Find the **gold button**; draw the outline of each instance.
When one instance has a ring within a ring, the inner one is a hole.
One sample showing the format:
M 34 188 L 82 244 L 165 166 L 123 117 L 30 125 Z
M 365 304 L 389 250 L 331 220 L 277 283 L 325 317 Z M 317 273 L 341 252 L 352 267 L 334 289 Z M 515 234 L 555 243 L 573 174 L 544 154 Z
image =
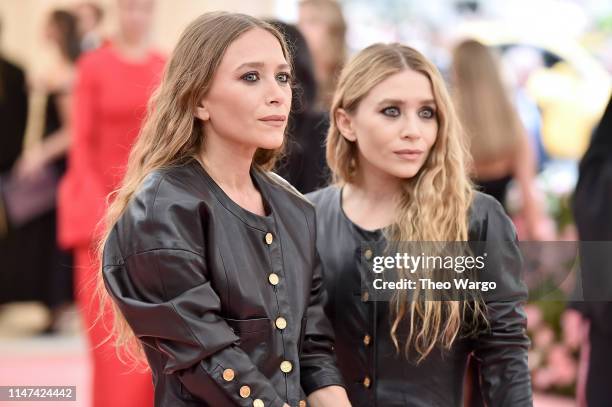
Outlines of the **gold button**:
M 371 342 L 371 336 L 366 334 L 363 339 L 363 342 L 365 346 L 369 346 Z
M 364 257 L 368 260 L 370 260 L 372 258 L 373 254 L 372 250 L 370 249 L 366 249 L 364 253 Z
M 369 388 L 371 385 L 371 380 L 367 375 L 363 380 L 363 385 L 365 388 Z
M 300 400 L 298 406 L 301 407 L 305 407 L 307 406 L 306 401 L 302 400 Z
M 293 367 L 291 362 L 287 361 L 283 361 L 280 366 L 281 371 L 285 373 L 287 373 L 291 372 Z
M 229 382 L 233 380 L 235 376 L 235 372 L 231 369 L 225 369 L 223 372 L 223 378 L 224 380 Z
M 253 402 L 253 407 L 264 407 L 264 402 L 260 399 L 255 399 Z
M 242 398 L 246 398 L 250 396 L 251 392 L 251 390 L 249 386 L 245 385 L 241 387 L 240 388 L 239 393 Z
M 273 240 L 273 237 L 272 233 L 267 232 L 265 236 L 265 240 L 268 245 L 272 244 Z
M 364 291 L 361 298 L 363 302 L 367 302 L 369 299 L 369 293 L 366 291 Z
M 276 327 L 281 330 L 285 329 L 287 325 L 287 323 L 286 319 L 282 317 L 278 317 L 275 322 Z
M 279 282 L 279 277 L 277 274 L 273 273 L 271 273 L 268 278 L 270 284 L 276 286 Z

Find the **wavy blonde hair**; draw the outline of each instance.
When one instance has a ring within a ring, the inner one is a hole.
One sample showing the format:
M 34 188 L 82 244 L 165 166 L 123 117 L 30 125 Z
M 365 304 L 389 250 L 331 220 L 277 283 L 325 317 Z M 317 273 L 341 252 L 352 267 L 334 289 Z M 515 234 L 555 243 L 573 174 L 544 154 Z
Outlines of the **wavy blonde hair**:
M 415 242 L 468 241 L 468 214 L 473 196 L 473 187 L 468 176 L 467 165 L 469 156 L 464 137 L 442 78 L 437 68 L 415 49 L 399 44 L 374 44 L 358 53 L 342 71 L 332 104 L 327 142 L 327 160 L 336 184 L 354 183 L 359 167 L 357 145 L 343 137 L 338 128 L 335 115 L 339 108 L 354 115 L 359 104 L 369 91 L 387 78 L 409 68 L 424 75 L 430 80 L 437 109 L 438 132 L 436 140 L 422 168 L 414 177 L 405 180 L 394 224 L 384 230 L 389 242 Z M 390 306 L 392 316 L 391 337 L 399 352 L 398 329 L 401 322 L 409 316 L 410 328 L 404 349 L 406 356 L 411 346 L 416 350 L 420 363 L 438 343 L 448 350 L 462 329 L 468 326 L 476 328 L 479 318 L 484 316 L 481 303 L 455 300 L 433 301 L 428 299 L 428 290 L 418 290 L 409 302 L 406 290 L 401 290 L 392 298 Z M 405 270 L 398 270 L 401 278 L 407 277 Z
M 182 34 L 167 65 L 160 85 L 149 101 L 147 114 L 138 138 L 130 153 L 125 175 L 120 187 L 109 196 L 110 203 L 105 219 L 105 232 L 98 249 L 98 255 L 101 263 L 103 247 L 112 229 L 146 176 L 155 170 L 180 164 L 197 157 L 201 151 L 205 136 L 200 120 L 195 117 L 195 109 L 210 88 L 216 71 L 227 49 L 240 35 L 254 28 L 264 29 L 276 37 L 280 43 L 285 58 L 290 61 L 288 49 L 283 36 L 273 26 L 259 19 L 243 14 L 220 12 L 205 13 L 191 23 Z M 107 340 L 114 338 L 120 360 L 140 362 L 144 360 L 143 348 L 116 305 L 112 302 L 104 286 L 101 271 L 97 276 L 97 290 L 100 300 L 100 310 L 97 323 L 111 305 L 114 319 Z M 263 171 L 273 167 L 281 148 L 275 150 L 257 149 L 252 164 Z

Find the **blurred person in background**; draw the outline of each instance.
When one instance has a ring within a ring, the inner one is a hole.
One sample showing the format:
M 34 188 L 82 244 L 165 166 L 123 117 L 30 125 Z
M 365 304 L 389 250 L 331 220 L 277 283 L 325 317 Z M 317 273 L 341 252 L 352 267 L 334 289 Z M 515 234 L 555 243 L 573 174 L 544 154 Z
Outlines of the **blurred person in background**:
M 505 205 L 508 186 L 512 180 L 516 181 L 520 189 L 522 200 L 522 216 L 525 220 L 527 237 L 533 240 L 552 240 L 554 236 L 551 223 L 546 215 L 538 196 L 535 186 L 536 164 L 535 154 L 525 130 L 512 103 L 502 79 L 501 73 L 495 57 L 487 47 L 474 40 L 467 40 L 454 47 L 451 68 L 453 97 L 461 122 L 469 139 L 469 144 L 473 160 L 473 179 L 481 191 L 490 195 Z
M 80 37 L 80 45 L 82 51 L 90 51 L 100 47 L 103 43 L 103 36 L 101 32 L 101 26 L 104 15 L 104 10 L 98 4 L 91 2 L 83 2 L 78 4 L 74 8 L 74 12 L 77 17 L 78 25 L 78 29 Z
M 317 102 L 317 108 L 328 111 L 338 77 L 347 57 L 346 36 L 347 27 L 340 4 L 335 0 L 304 0 L 299 3 L 299 16 L 298 27 L 305 38 L 313 58 L 316 79 L 318 83 Z
M 53 172 L 52 181 L 45 182 L 30 192 L 32 200 L 39 200 L 48 188 L 56 189 L 59 178 L 66 170 L 66 157 L 70 142 L 69 128 L 70 122 L 70 109 L 74 79 L 75 64 L 80 52 L 79 40 L 75 15 L 63 10 L 55 10 L 50 13 L 45 26 L 45 40 L 57 50 L 57 57 L 52 65 L 46 68 L 43 76 L 34 80 L 31 91 L 46 95 L 46 107 L 44 114 L 42 138 L 27 146 L 13 168 L 13 178 L 16 183 L 37 183 L 36 179 L 46 177 L 46 173 Z M 34 289 L 40 292 L 40 300 L 51 310 L 51 317 L 47 326 L 43 329 L 43 333 L 54 333 L 59 329 L 58 323 L 63 310 L 73 301 L 72 258 L 69 252 L 60 249 L 57 242 L 56 210 L 54 206 L 29 215 L 29 219 L 17 229 L 22 243 L 14 255 L 22 259 L 18 272 L 24 282 L 23 290 Z
M 28 104 L 29 100 L 24 71 L 20 67 L 6 59 L 0 51 L 0 174 L 8 174 L 21 154 L 28 116 Z M 15 300 L 15 295 L 22 296 L 19 292 L 22 288 L 19 280 L 18 267 L 21 259 L 14 255 L 20 245 L 19 239 L 10 226 L 7 218 L 3 200 L 0 198 L 0 262 L 2 266 L 2 272 L 0 272 L 0 304 Z M 2 23 L 0 19 L 0 39 L 2 34 Z
M 612 243 L 612 97 L 601 121 L 594 134 L 589 147 L 580 163 L 579 178 L 574 196 L 573 207 L 574 217 L 582 245 L 581 266 L 582 288 L 585 302 L 572 303 L 570 307 L 579 311 L 587 322 L 588 349 L 586 387 L 583 392 L 587 407 L 600 407 L 609 406 L 612 399 L 612 388 L 609 381 L 612 376 L 612 326 L 610 320 L 612 313 L 612 263 L 610 247 Z M 571 310 L 564 316 L 565 320 L 572 319 Z M 573 324 L 569 327 L 581 327 L 581 324 Z
M 123 176 L 130 149 L 139 131 L 149 97 L 160 82 L 165 58 L 151 48 L 149 39 L 153 21 L 155 0 L 116 0 L 119 31 L 108 44 L 83 55 L 78 65 L 72 113 L 72 143 L 69 156 L 68 170 L 59 190 L 59 240 L 64 247 L 73 249 L 75 260 L 75 294 L 89 340 L 93 370 L 93 401 L 95 407 L 118 406 L 151 406 L 153 402 L 153 389 L 151 375 L 133 370 L 120 362 L 111 341 L 107 341 L 109 321 L 96 321 L 99 305 L 95 297 L 95 277 L 99 268 L 94 254 L 95 244 L 100 237 L 100 231 L 97 227 L 106 209 L 106 198 L 119 184 Z
M 329 176 L 328 169 L 325 159 L 325 138 L 328 128 L 328 122 L 327 113 L 315 109 L 317 90 L 316 80 L 314 74 L 312 59 L 304 38 L 295 26 L 278 21 L 271 21 L 272 25 L 282 32 L 287 41 L 291 51 L 290 55 L 294 74 L 294 88 L 292 105 L 287 130 L 284 155 L 277 164 L 276 172 L 288 181 L 302 193 L 311 192 L 325 185 L 328 181 Z

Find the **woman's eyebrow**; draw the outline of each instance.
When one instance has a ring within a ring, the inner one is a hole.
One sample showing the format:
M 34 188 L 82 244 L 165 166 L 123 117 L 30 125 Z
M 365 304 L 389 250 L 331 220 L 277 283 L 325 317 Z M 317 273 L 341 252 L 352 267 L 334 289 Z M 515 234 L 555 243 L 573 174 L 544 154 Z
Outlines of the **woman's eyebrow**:
M 389 98 L 387 98 L 382 100 L 377 104 L 378 106 L 385 105 L 391 105 L 389 104 L 398 105 L 402 105 L 406 104 L 406 100 Z M 436 103 L 434 99 L 423 99 L 421 100 L 416 100 L 416 103 L 422 105 L 436 105 Z
M 386 98 L 382 100 L 377 104 L 378 106 L 385 105 L 392 105 L 390 104 L 397 105 L 401 105 L 405 104 L 405 101 L 398 99 Z
M 236 71 L 241 70 L 245 68 L 249 68 L 262 69 L 266 66 L 263 62 L 247 62 L 242 64 L 235 69 Z M 277 66 L 277 70 L 289 70 L 290 66 L 286 63 L 282 63 Z

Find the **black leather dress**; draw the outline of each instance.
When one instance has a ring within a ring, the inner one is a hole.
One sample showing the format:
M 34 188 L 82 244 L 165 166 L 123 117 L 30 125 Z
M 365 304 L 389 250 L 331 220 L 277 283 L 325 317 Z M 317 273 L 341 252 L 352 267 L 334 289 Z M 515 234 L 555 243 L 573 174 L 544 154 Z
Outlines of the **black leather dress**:
M 367 244 L 383 241 L 382 231 L 367 231 L 352 223 L 343 212 L 341 205 L 341 189 L 334 186 L 306 195 L 315 205 L 317 211 L 318 237 L 317 244 L 323 265 L 325 286 L 329 294 L 326 309 L 336 333 L 336 353 L 349 397 L 354 406 L 405 407 L 461 406 L 463 402 L 463 386 L 468 357 L 472 352 L 481 365 L 483 397 L 489 406 L 532 406 L 530 377 L 527 362 L 528 338 L 526 334 L 526 318 L 521 305 L 527 297 L 527 291 L 519 276 L 501 267 L 496 272 L 506 274 L 495 280 L 503 284 L 504 298 L 493 298 L 483 293 L 487 307 L 490 330 L 484 331 L 476 337 L 457 339 L 449 352 L 436 348 L 418 365 L 414 363 L 416 354 L 397 353 L 390 336 L 389 303 L 364 299 L 360 278 L 360 260 Z M 484 242 L 489 250 L 496 249 L 505 261 L 521 262 L 513 226 L 500 205 L 492 198 L 477 192 L 471 208 L 469 231 L 470 241 Z M 407 337 L 407 323 L 398 332 L 399 339 Z M 487 263 L 487 267 L 496 268 L 497 264 Z M 406 344 L 400 340 L 400 350 Z
M 143 345 L 153 376 L 156 406 L 264 406 L 305 406 L 305 396 L 320 387 L 343 384 L 333 353 L 333 331 L 323 309 L 324 293 L 319 259 L 315 244 L 316 229 L 314 208 L 278 176 L 252 169 L 251 176 L 262 195 L 267 215 L 259 216 L 243 209 L 229 198 L 195 160 L 183 165 L 157 171 L 148 176 L 113 229 L 104 249 L 103 274 L 106 287 Z

